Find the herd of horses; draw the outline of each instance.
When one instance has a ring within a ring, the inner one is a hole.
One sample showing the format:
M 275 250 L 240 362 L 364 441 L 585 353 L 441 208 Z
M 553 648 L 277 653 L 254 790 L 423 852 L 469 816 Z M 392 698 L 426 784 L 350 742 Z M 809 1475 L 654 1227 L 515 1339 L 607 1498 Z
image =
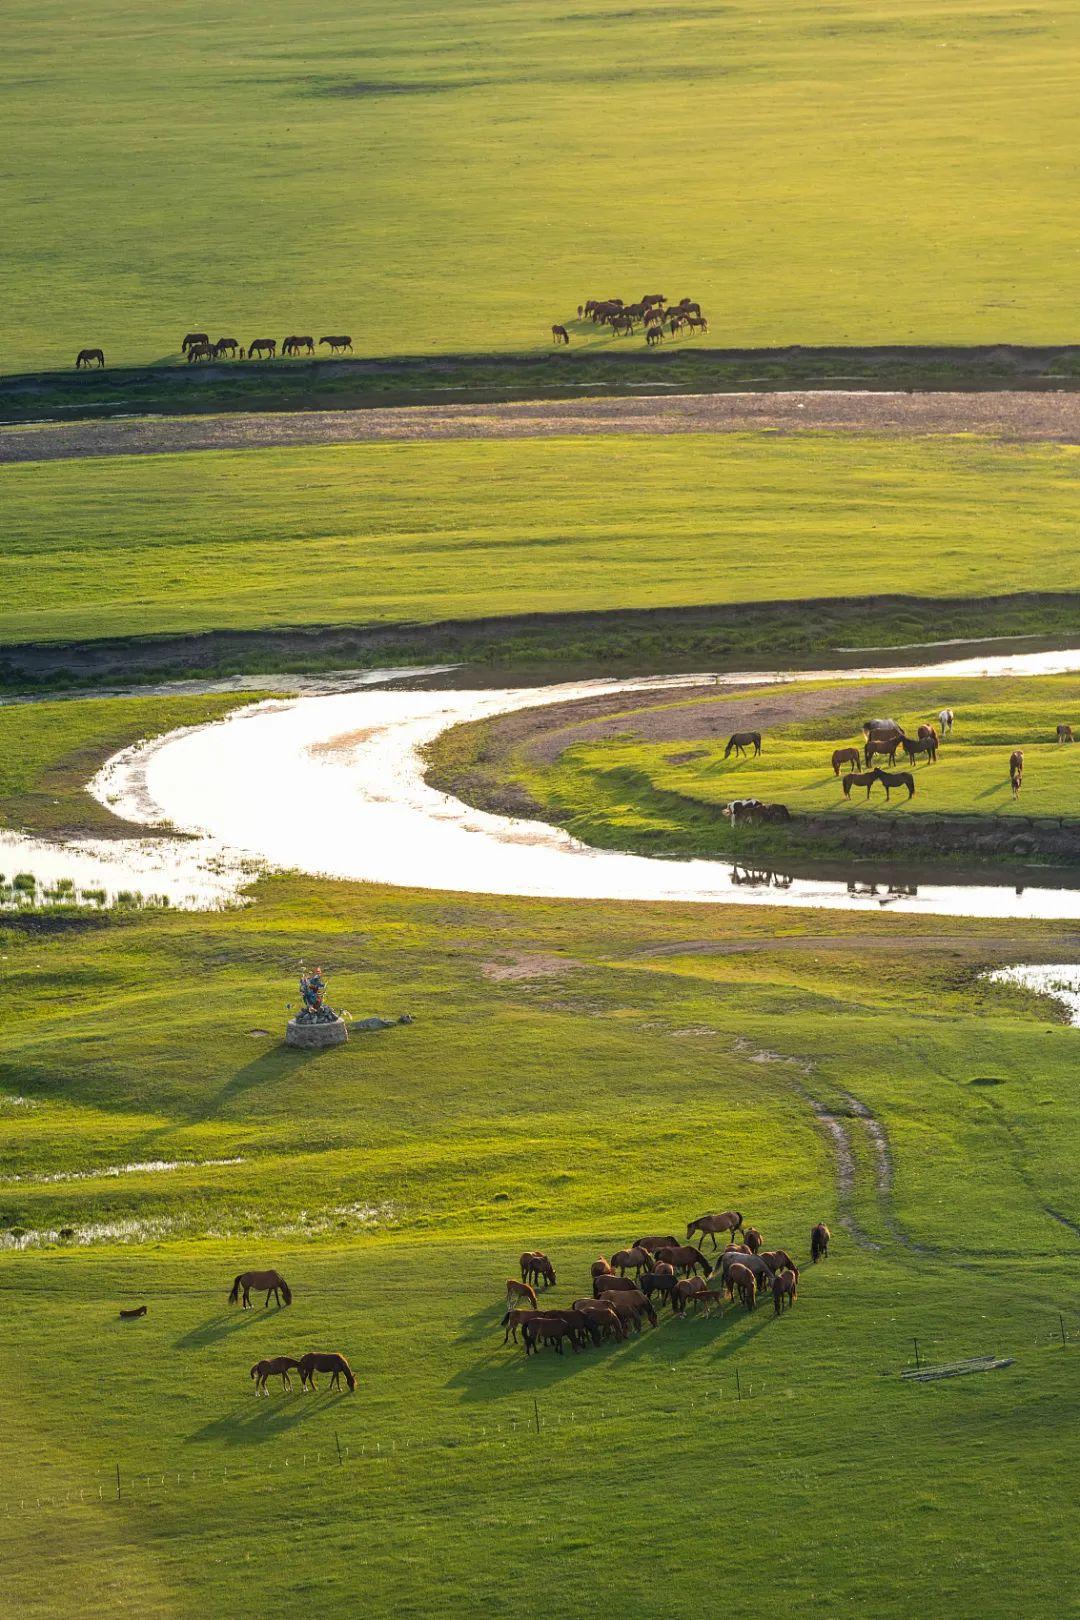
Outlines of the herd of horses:
M 665 295 L 649 294 L 634 302 L 627 303 L 620 298 L 590 299 L 576 309 L 578 324 L 589 322 L 595 326 L 608 326 L 614 335 L 632 336 L 640 325 L 650 348 L 665 340 L 665 331 L 674 340 L 682 331 L 708 333 L 708 323 L 698 302 L 687 297 L 669 306 Z M 552 339 L 556 345 L 569 346 L 571 340 L 568 328 L 562 324 L 553 324 L 551 328 Z
M 281 1376 L 283 1393 L 292 1389 L 289 1373 L 297 1370 L 300 1374 L 302 1390 L 317 1391 L 316 1372 L 330 1373 L 330 1388 L 340 1390 L 343 1377 L 350 1393 L 356 1389 L 356 1378 L 346 1358 L 341 1353 L 309 1351 L 297 1358 L 283 1355 L 261 1359 L 250 1368 L 250 1376 L 255 1382 L 257 1396 L 268 1395 L 267 1382 L 269 1377 Z M 293 1295 L 284 1277 L 278 1271 L 271 1269 L 242 1272 L 235 1277 L 228 1299 L 230 1304 L 241 1302 L 243 1309 L 252 1309 L 250 1292 L 265 1292 L 264 1308 L 268 1307 L 272 1295 L 278 1307 L 291 1305 Z
M 207 332 L 190 332 L 185 335 L 180 349 L 189 364 L 234 359 L 277 358 L 279 351 L 277 339 L 266 337 L 255 338 L 245 347 L 235 337 L 223 336 L 212 342 Z M 280 357 L 316 356 L 316 343 L 311 335 L 293 335 L 283 338 L 280 347 Z M 104 352 L 99 348 L 86 348 L 79 351 L 75 363 L 76 369 L 105 366 Z M 353 353 L 352 338 L 348 335 L 327 335 L 318 340 L 318 346 L 328 345 L 331 353 Z
M 591 1264 L 591 1293 L 574 1299 L 567 1307 L 541 1306 L 536 1289 L 556 1286 L 554 1263 L 542 1251 L 525 1251 L 519 1261 L 520 1278 L 505 1279 L 507 1309 L 499 1324 L 504 1330 L 503 1344 L 521 1341 L 526 1357 L 547 1346 L 562 1355 L 564 1343 L 576 1352 L 609 1340 L 621 1341 L 659 1322 L 654 1299 L 670 1307 L 671 1314 L 685 1319 L 688 1309 L 707 1316 L 737 1299 L 747 1311 L 754 1311 L 761 1295 L 770 1294 L 777 1317 L 797 1301 L 800 1269 L 786 1249 L 765 1250 L 761 1231 L 744 1221 L 743 1213 L 733 1210 L 701 1216 L 687 1224 L 685 1242 L 668 1233 L 636 1238 L 630 1245 Z M 812 1264 L 827 1258 L 831 1232 L 822 1221 L 814 1225 L 809 1239 Z M 711 1260 L 689 1240 L 711 1238 L 715 1257 Z M 730 1237 L 721 1252 L 717 1234 Z

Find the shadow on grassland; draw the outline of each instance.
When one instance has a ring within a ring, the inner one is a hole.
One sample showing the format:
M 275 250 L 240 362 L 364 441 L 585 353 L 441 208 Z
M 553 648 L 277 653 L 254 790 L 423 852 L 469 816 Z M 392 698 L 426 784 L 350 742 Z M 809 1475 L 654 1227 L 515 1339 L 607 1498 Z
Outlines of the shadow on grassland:
M 240 1068 L 208 1103 L 199 1115 L 200 1119 L 212 1118 L 251 1090 L 285 1079 L 290 1079 L 300 1070 L 336 1049 L 304 1049 L 289 1047 L 283 1042 Z
M 324 1413 L 343 1397 L 328 1390 L 319 1390 L 313 1395 L 299 1392 L 299 1373 L 292 1373 L 293 1393 L 272 1395 L 267 1399 L 252 1396 L 220 1416 L 211 1420 L 187 1436 L 184 1443 L 191 1444 L 211 1440 L 228 1444 L 244 1445 L 271 1440 L 289 1432 L 309 1419 Z

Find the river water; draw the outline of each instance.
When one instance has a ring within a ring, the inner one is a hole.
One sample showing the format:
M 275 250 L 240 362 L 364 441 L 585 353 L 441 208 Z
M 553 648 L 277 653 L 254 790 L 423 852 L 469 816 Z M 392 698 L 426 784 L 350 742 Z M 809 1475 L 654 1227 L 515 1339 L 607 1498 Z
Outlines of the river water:
M 50 882 L 89 861 L 103 886 L 164 895 L 180 906 L 220 905 L 237 896 L 257 869 L 289 869 L 341 879 L 453 891 L 559 898 L 759 904 L 1016 918 L 1080 918 L 1080 887 L 1056 886 L 1048 874 L 1031 867 L 1031 884 L 988 878 L 899 885 L 863 882 L 873 869 L 859 865 L 856 885 L 831 876 L 778 877 L 744 872 L 726 861 L 656 859 L 587 847 L 556 827 L 479 812 L 430 787 L 423 779 L 422 748 L 450 725 L 518 709 L 619 691 L 791 681 L 852 681 L 1070 672 L 1080 669 L 1080 649 L 957 659 L 931 666 L 662 677 L 620 682 L 599 680 L 517 690 L 402 690 L 371 688 L 261 702 L 223 720 L 135 746 L 112 758 L 90 785 L 91 792 L 127 820 L 151 824 L 166 821 L 189 838 L 47 847 Z M 0 848 L 9 869 L 36 870 L 42 847 L 6 834 Z

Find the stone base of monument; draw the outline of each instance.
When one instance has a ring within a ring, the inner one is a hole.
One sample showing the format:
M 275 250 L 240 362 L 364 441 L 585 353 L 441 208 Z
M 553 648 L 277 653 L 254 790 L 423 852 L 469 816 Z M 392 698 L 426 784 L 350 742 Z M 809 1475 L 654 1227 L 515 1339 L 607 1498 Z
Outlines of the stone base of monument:
M 339 1017 L 332 1020 L 322 1021 L 302 1022 L 295 1018 L 289 1020 L 286 1033 L 286 1045 L 302 1048 L 325 1048 L 345 1043 L 348 1039 L 348 1030 L 344 1020 Z

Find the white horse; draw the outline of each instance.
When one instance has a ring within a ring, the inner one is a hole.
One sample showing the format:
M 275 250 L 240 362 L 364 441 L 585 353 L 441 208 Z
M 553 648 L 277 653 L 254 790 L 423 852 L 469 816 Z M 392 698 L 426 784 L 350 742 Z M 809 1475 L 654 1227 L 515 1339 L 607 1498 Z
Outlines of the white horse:
M 954 716 L 953 712 L 950 708 L 945 708 L 939 712 L 938 718 L 941 735 L 944 736 L 950 734 L 953 726 Z

